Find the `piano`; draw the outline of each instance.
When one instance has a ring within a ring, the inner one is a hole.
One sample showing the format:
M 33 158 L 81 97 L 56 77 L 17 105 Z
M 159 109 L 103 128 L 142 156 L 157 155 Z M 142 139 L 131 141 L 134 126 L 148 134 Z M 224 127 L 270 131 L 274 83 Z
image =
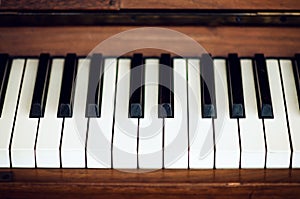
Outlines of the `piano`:
M 300 128 L 298 120 L 300 116 L 300 3 L 290 0 L 237 2 L 229 0 L 197 1 L 167 0 L 163 2 L 152 0 L 143 1 L 129 0 L 42 1 L 34 0 L 29 1 L 1 0 L 0 5 L 0 198 L 25 198 L 56 197 L 79 198 L 83 197 L 100 198 L 154 198 L 197 198 L 201 197 L 218 198 L 298 198 L 300 194 Z

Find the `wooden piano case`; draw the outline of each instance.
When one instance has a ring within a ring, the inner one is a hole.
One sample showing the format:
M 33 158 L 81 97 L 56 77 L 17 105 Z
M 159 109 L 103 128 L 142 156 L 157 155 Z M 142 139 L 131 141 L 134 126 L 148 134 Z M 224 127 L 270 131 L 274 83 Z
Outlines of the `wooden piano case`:
M 100 42 L 117 33 L 134 28 L 148 26 L 155 26 L 164 27 L 179 31 L 193 38 L 214 56 L 225 56 L 229 53 L 238 52 L 240 56 L 251 56 L 255 53 L 263 53 L 267 56 L 291 57 L 300 50 L 300 1 L 294 0 L 254 0 L 250 1 L 238 0 L 166 0 L 162 1 L 154 0 L 71 0 L 67 1 L 53 0 L 0 0 L 0 52 L 5 52 L 17 56 L 35 56 L 47 51 L 53 55 L 64 55 L 68 52 L 74 52 L 80 55 L 86 55 Z M 84 197 L 93 198 L 217 198 L 300 198 L 300 169 L 260 169 L 250 170 L 242 169 L 220 170 L 160 170 L 152 172 L 124 172 L 108 169 L 8 169 L 0 169 L 0 198 L 80 198 Z M 147 49 L 144 53 L 152 55 L 158 52 Z M 157 38 L 146 38 L 151 41 Z

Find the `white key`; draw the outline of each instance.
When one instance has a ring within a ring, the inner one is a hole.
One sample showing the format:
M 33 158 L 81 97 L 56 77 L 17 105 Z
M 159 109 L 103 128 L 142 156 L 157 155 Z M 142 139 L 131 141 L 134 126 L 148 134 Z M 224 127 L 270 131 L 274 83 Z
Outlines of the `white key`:
M 88 59 L 79 59 L 78 65 L 78 69 L 76 79 L 76 85 L 74 98 L 73 109 L 73 118 L 65 118 L 63 132 L 62 136 L 61 151 L 61 159 L 63 168 L 81 168 L 85 167 L 85 144 L 87 129 L 87 119 L 85 116 L 85 112 L 88 84 L 89 70 L 90 60 Z
M 213 168 L 214 164 L 214 150 L 213 133 L 212 118 L 202 118 L 201 111 L 201 101 L 200 78 L 200 59 L 188 59 L 188 102 L 189 106 L 188 110 L 189 116 L 189 122 L 190 156 L 190 168 L 198 169 L 205 168 Z
M 173 65 L 174 75 L 174 118 L 165 118 L 165 132 L 164 136 L 165 140 L 164 147 L 164 164 L 165 168 L 188 168 L 188 137 L 187 104 L 187 91 L 186 68 L 186 59 L 174 59 Z
M 24 59 L 17 59 L 13 60 L 9 77 L 5 99 L 3 106 L 2 114 L 0 118 L 0 137 L 1 135 L 0 144 L 0 167 L 10 167 L 9 149 L 10 141 L 13 125 L 15 113 L 15 109 L 16 109 L 19 91 L 24 67 L 25 61 Z
M 266 61 L 269 81 L 269 83 L 273 109 L 274 119 L 264 119 L 265 131 L 266 140 L 267 148 L 267 153 L 266 168 L 288 168 L 290 163 L 290 146 L 287 126 L 283 95 L 278 62 L 279 61 L 271 59 Z
M 159 74 L 159 59 L 146 59 L 145 66 L 145 101 L 144 118 L 140 118 L 139 131 L 139 168 L 148 169 L 158 169 L 162 168 L 162 153 L 163 155 L 162 146 L 163 120 L 160 118 L 158 118 L 158 96 Z
M 38 122 L 38 118 L 29 118 L 29 116 L 34 89 L 36 77 L 38 66 L 38 59 L 28 59 L 26 63 L 25 69 L 21 91 L 19 103 L 17 113 L 13 135 L 12 143 L 11 148 L 11 157 L 12 167 L 31 167 L 29 168 L 35 167 L 35 156 L 34 149 L 37 131 Z
M 292 165 L 293 168 L 300 168 L 300 135 L 299 131 L 300 127 L 300 123 L 299 120 L 300 114 L 296 89 L 295 82 L 293 74 L 292 64 L 290 60 L 280 60 L 280 66 L 282 74 L 282 77 L 285 95 L 288 117 L 289 122 L 291 139 L 293 148 Z
M 237 119 L 231 119 L 229 113 L 228 90 L 227 84 L 226 69 L 226 65 L 225 60 L 219 59 L 215 59 L 214 62 L 215 86 L 216 92 L 216 97 L 217 117 L 215 120 L 215 131 L 216 153 L 215 164 L 216 168 L 239 168 L 240 155 L 239 140 L 238 127 L 237 123 Z
M 116 77 L 117 59 L 105 59 L 104 71 L 103 88 L 101 111 L 101 118 L 90 118 L 89 124 L 89 128 L 87 144 L 87 168 L 111 168 L 111 149 L 112 133 L 114 110 L 115 89 Z
M 57 118 L 57 112 L 59 101 L 63 69 L 64 63 L 64 59 L 53 59 L 49 84 L 47 98 L 44 117 L 40 118 L 40 122 L 38 131 L 36 147 L 36 161 L 37 167 L 54 168 L 60 168 L 60 154 L 59 149 L 61 136 L 62 124 L 63 118 Z
M 241 61 L 241 66 L 244 95 L 245 111 L 246 117 L 239 119 L 240 128 L 241 146 L 241 168 L 264 168 L 265 162 L 265 144 L 263 126 L 262 119 L 259 119 L 256 101 L 256 98 L 254 78 L 252 66 L 252 61 L 245 59 Z
M 130 73 L 130 63 L 131 63 L 129 59 L 120 59 L 118 66 L 117 89 L 116 96 L 115 119 L 114 129 L 113 144 L 113 168 L 126 169 L 132 168 L 137 168 L 137 137 L 138 123 L 138 119 L 128 118 L 129 107 L 129 103 Z

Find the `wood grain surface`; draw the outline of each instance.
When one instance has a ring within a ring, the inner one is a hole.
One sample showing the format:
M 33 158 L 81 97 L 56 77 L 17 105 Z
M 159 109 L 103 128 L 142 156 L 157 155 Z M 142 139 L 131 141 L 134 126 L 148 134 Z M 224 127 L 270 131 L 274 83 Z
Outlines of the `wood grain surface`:
M 10 198 L 49 198 L 53 197 L 76 198 L 88 197 L 91 198 L 192 198 L 206 197 L 213 198 L 297 198 L 300 194 L 300 170 L 160 170 L 146 173 L 124 172 L 113 170 L 78 169 L 1 169 L 0 172 L 13 172 L 13 182 L 0 182 L 0 196 Z
M 119 0 L 1 0 L 0 3 L 0 10 L 114 10 L 119 9 Z
M 300 28 L 283 28 L 261 27 L 167 27 L 171 29 L 187 35 L 203 46 L 203 48 L 214 56 L 225 56 L 229 53 L 237 52 L 241 56 L 252 56 L 256 53 L 263 53 L 267 56 L 291 56 L 300 51 Z M 138 27 L 116 26 L 105 26 L 103 27 L 31 27 L 9 28 L 0 28 L 0 52 L 5 52 L 14 55 L 38 55 L 42 52 L 48 52 L 54 55 L 64 55 L 69 52 L 74 52 L 80 55 L 86 55 L 94 49 L 99 44 L 114 35 Z M 119 41 L 125 42 L 126 45 L 121 47 L 131 49 L 133 45 L 140 45 L 142 47 L 148 44 L 156 44 L 167 45 L 176 50 L 180 51 L 185 51 L 185 55 L 195 55 L 199 53 L 194 51 L 194 49 L 184 42 L 181 37 L 168 37 L 168 35 L 158 38 L 150 34 L 139 38 L 128 35 Z M 115 45 L 108 45 L 107 48 L 108 55 L 116 55 L 117 51 L 121 46 Z M 158 55 L 162 52 L 158 49 L 141 49 L 140 52 L 144 52 L 147 55 Z
M 165 1 L 157 0 L 147 0 L 143 1 L 139 0 L 121 0 L 121 9 L 180 9 L 249 9 L 258 10 L 263 9 L 270 10 L 268 9 L 277 10 L 295 10 L 300 9 L 300 1 L 296 0 L 252 0 L 248 1 L 244 0 L 187 0 L 181 1 L 183 0 L 163 0 Z
M 85 10 L 100 10 L 133 9 L 235 9 L 258 10 L 295 10 L 300 9 L 300 2 L 297 0 L 263 0 L 265 1 L 257 0 L 246 1 L 244 0 L 183 0 L 166 0 L 162 1 L 158 0 L 1 0 L 0 9 L 5 10 L 9 9 L 18 10 L 72 10 L 76 9 Z

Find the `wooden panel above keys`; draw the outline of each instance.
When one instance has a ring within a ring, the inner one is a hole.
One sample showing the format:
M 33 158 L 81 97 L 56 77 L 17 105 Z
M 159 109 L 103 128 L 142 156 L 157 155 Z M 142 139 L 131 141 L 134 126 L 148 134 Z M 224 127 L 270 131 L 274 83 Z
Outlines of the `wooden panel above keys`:
M 119 8 L 119 0 L 1 0 L 0 3 L 0 10 L 118 10 Z
M 178 0 L 148 0 L 144 1 L 138 0 L 121 0 L 121 4 L 120 8 L 123 9 L 211 9 L 215 10 L 220 9 L 235 9 L 258 10 L 264 9 L 269 10 L 294 10 L 300 8 L 300 1 L 294 0 L 253 0 L 249 1 L 241 0 L 196 0 L 198 1 L 192 0 L 184 0 L 186 1 Z
M 145 1 L 137 0 L 0 0 L 0 10 L 121 10 L 132 9 L 136 10 L 141 9 L 175 9 L 179 10 L 186 9 L 190 9 L 205 10 L 209 9 L 216 10 L 220 9 L 235 10 L 239 9 L 250 10 L 296 10 L 300 8 L 300 1 L 294 0 L 263 0 L 265 1 L 257 0 L 248 1 L 242 0 L 183 0 L 163 0 L 165 1 L 157 0 L 143 0 Z
M 138 0 L 83 0 L 85 1 L 77 0 L 69 0 L 65 1 L 57 0 L 1 0 L 0 6 L 0 10 L 10 9 L 11 10 L 107 10 L 130 9 L 197 9 L 201 10 L 206 9 L 226 9 L 230 10 L 234 9 L 257 10 L 265 9 L 270 10 L 296 10 L 300 8 L 300 1 L 292 0 L 264 0 L 266 1 L 256 0 L 249 1 L 241 0 L 183 0 L 166 0 L 162 1 L 158 0 L 148 0 L 144 1 Z
M 214 56 L 227 56 L 228 53 L 238 52 L 240 56 L 252 56 L 256 53 L 263 53 L 267 56 L 293 57 L 295 53 L 299 53 L 300 49 L 300 28 L 262 27 L 193 27 L 189 26 L 181 27 L 166 27 L 183 33 L 192 38 L 200 44 L 210 53 Z M 12 27 L 0 28 L 0 52 L 8 53 L 11 55 L 36 56 L 43 52 L 47 52 L 53 55 L 64 55 L 69 52 L 74 52 L 80 55 L 86 55 L 94 49 L 98 44 L 112 36 L 126 30 L 137 28 L 133 26 L 113 26 L 91 27 L 81 26 L 83 27 Z M 165 42 L 166 45 L 177 43 L 180 38 L 169 38 L 166 40 L 159 39 L 152 36 L 148 36 L 143 38 L 129 38 L 131 42 L 126 42 L 128 46 L 137 42 Z M 158 49 L 145 49 L 141 51 L 146 55 L 152 56 L 154 55 L 159 56 L 162 52 Z M 183 48 L 190 52 L 185 53 L 192 55 L 196 54 L 183 41 L 181 45 L 172 45 L 178 49 Z M 111 55 L 114 55 L 116 46 L 110 46 L 111 50 Z

